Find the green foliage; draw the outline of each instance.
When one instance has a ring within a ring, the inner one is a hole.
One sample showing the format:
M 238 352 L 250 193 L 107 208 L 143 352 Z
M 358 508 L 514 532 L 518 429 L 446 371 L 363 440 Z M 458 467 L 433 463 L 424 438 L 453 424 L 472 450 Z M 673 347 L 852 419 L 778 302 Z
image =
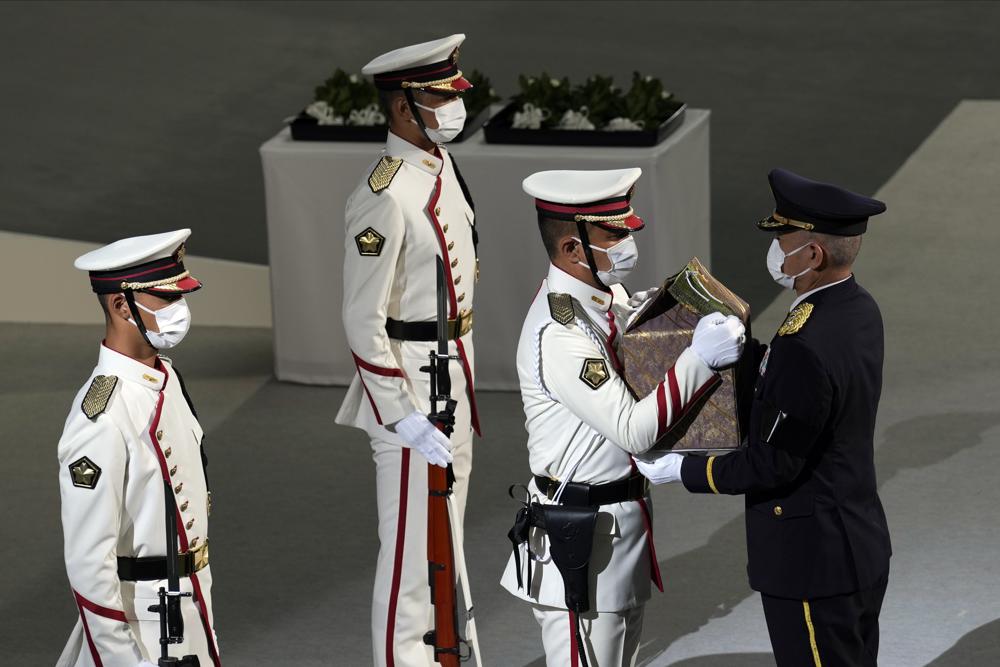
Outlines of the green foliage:
M 625 93 L 613 83 L 613 77 L 596 75 L 590 77 L 583 83 L 572 87 L 567 77 L 556 79 L 543 72 L 539 77 L 532 77 L 524 75 L 519 76 L 520 92 L 514 99 L 520 111 L 527 103 L 546 111 L 547 115 L 542 123 L 543 128 L 554 128 L 567 110 L 579 111 L 586 107 L 588 119 L 599 129 L 603 129 L 612 119 L 621 118 L 632 120 L 647 128 L 655 128 L 674 112 L 679 104 L 665 88 L 659 79 L 634 72 L 630 89 Z
M 378 93 L 373 83 L 366 78 L 348 73 L 338 68 L 322 85 L 315 87 L 315 101 L 325 101 L 337 116 L 348 117 L 351 111 L 356 109 L 360 110 L 374 103 L 378 104 Z
M 462 95 L 466 108 L 469 121 L 477 117 L 480 112 L 501 99 L 492 87 L 490 79 L 478 70 L 473 70 L 464 77 L 474 86 Z
M 567 109 L 573 108 L 573 97 L 568 78 L 556 79 L 549 76 L 547 72 L 543 72 L 538 78 L 519 75 L 519 81 L 521 92 L 515 99 L 519 108 L 529 103 L 539 108 L 548 110 L 552 113 L 541 123 L 543 128 L 553 127 L 557 124 L 563 112 Z
M 637 121 L 641 121 L 646 128 L 652 128 L 657 126 L 671 114 L 677 107 L 672 94 L 666 91 L 661 81 L 657 78 L 649 76 L 643 76 L 638 72 L 633 72 L 632 85 L 629 91 L 621 98 L 622 106 L 621 116 Z

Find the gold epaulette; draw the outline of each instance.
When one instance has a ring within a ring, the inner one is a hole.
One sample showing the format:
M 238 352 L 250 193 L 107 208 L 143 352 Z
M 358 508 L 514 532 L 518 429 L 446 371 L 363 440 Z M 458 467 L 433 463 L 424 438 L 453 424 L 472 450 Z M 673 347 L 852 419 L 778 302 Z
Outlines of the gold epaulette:
M 783 323 L 776 333 L 780 336 L 791 335 L 797 333 L 806 323 L 813 311 L 814 305 L 808 302 L 804 302 L 795 307 L 788 315 Z
M 572 297 L 568 294 L 562 293 L 549 293 L 547 296 L 552 319 L 561 324 L 566 325 L 570 324 L 575 318 L 574 306 Z
M 118 381 L 118 377 L 113 375 L 98 375 L 93 380 L 83 400 L 81 407 L 87 418 L 92 420 L 105 411 Z
M 373 193 L 378 193 L 387 188 L 388 188 L 403 162 L 401 159 L 383 156 L 376 165 L 368 179 L 368 183 Z

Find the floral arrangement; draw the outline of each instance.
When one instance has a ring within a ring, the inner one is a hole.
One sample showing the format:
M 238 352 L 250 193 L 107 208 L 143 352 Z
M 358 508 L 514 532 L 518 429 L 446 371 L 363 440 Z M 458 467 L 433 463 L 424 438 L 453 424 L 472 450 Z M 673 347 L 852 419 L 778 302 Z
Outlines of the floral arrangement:
M 356 74 L 350 74 L 339 68 L 321 85 L 316 87 L 314 100 L 303 113 L 315 119 L 319 125 L 347 126 L 383 126 L 387 124 L 387 118 L 379 103 L 377 87 L 367 79 Z M 469 120 L 475 118 L 480 112 L 501 99 L 495 92 L 487 76 L 474 69 L 467 77 L 474 87 L 463 95 Z
M 593 75 L 581 84 L 571 86 L 568 78 L 556 79 L 543 72 L 539 77 L 519 76 L 520 92 L 514 99 L 515 109 L 511 127 L 521 129 L 594 130 L 607 131 L 633 131 L 655 128 L 676 110 L 677 102 L 659 79 L 634 72 L 630 89 L 624 93 L 614 83 L 612 77 Z

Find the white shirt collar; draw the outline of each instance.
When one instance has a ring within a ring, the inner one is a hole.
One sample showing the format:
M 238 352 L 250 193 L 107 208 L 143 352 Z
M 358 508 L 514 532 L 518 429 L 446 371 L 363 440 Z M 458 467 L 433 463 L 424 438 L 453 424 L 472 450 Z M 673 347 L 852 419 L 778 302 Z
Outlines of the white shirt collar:
M 843 283 L 850 279 L 854 275 L 852 274 L 847 277 L 838 281 L 824 285 L 809 291 L 799 296 L 794 300 L 789 308 L 789 312 L 792 310 L 798 305 L 812 295 L 827 288 Z
M 570 275 L 551 263 L 547 279 L 548 291 L 569 294 L 577 300 L 584 308 L 601 314 L 605 317 L 613 302 L 613 295 L 591 286 Z
M 441 157 L 428 152 L 399 137 L 390 131 L 388 134 L 385 151 L 388 156 L 401 159 L 408 164 L 434 176 L 440 175 L 443 167 L 443 158 L 446 150 L 439 146 L 438 151 Z
M 133 382 L 153 391 L 160 391 L 166 383 L 167 377 L 165 372 L 148 366 L 132 358 L 115 351 L 103 344 L 100 348 L 97 370 L 99 374 L 108 375 L 114 375 L 125 380 Z

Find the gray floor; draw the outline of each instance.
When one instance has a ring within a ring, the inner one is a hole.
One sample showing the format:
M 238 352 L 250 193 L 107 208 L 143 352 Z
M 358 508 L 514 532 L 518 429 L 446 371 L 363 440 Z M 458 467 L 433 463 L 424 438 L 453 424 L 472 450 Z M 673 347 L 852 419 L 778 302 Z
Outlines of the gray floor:
M 1000 230 L 984 222 L 1000 205 L 1000 193 L 992 187 L 1000 173 L 1000 101 L 961 104 L 879 192 L 891 206 L 868 235 L 857 274 L 881 302 L 886 323 L 887 347 L 885 386 L 877 432 L 877 467 L 896 552 L 883 616 L 882 664 L 890 667 L 991 665 L 1000 662 L 1000 579 L 996 563 L 1000 542 L 995 516 L 1000 497 L 993 472 L 1000 466 L 1000 423 L 995 312 L 988 308 L 1000 269 L 983 261 L 985 249 L 999 247 Z M 171 356 L 186 375 L 207 427 L 215 505 L 212 529 L 217 624 L 227 665 L 369 665 L 368 608 L 376 540 L 372 466 L 363 434 L 331 423 L 344 390 L 279 384 L 270 379 L 269 331 L 240 329 L 199 329 Z M 71 397 L 93 363 L 100 331 L 89 327 L 2 324 L 0 342 L 7 361 L 0 399 L 5 474 L 0 496 L 6 515 L 0 576 L 0 640 L 6 665 L 52 664 L 76 615 L 62 571 L 54 447 Z M 648 604 L 641 657 L 644 665 L 700 667 L 761 667 L 773 664 L 757 595 L 747 588 L 741 499 L 694 496 L 671 486 L 655 489 L 657 544 L 668 588 Z M 485 657 L 490 665 L 543 665 L 537 628 L 526 608 L 499 588 L 497 581 L 509 550 L 505 534 L 515 506 L 504 494 L 506 485 L 525 478 L 523 419 L 517 394 L 487 393 L 480 398 L 487 436 L 477 446 L 465 538 Z M 757 316 L 757 332 L 773 330 L 789 300 L 785 295 Z
M 186 225 L 198 228 L 193 254 L 267 263 L 263 194 L 257 147 L 310 99 L 312 89 L 337 65 L 356 71 L 371 57 L 390 48 L 455 32 L 468 34 L 462 62 L 487 72 L 503 96 L 515 93 L 517 74 L 547 72 L 577 79 L 593 73 L 613 74 L 624 85 L 634 69 L 661 76 L 668 87 L 694 106 L 713 109 L 713 232 L 719 242 L 713 259 L 723 279 L 737 282 L 754 303 L 776 294 L 767 277 L 741 261 L 743 248 L 760 244 L 744 223 L 766 213 L 771 203 L 763 175 L 778 165 L 874 192 L 960 98 L 999 98 L 1000 4 L 987 2 L 779 2 L 343 2 L 132 2 L 0 2 L 0 134 L 5 156 L 0 162 L 0 229 L 99 242 Z M 484 242 L 501 230 L 481 229 Z

